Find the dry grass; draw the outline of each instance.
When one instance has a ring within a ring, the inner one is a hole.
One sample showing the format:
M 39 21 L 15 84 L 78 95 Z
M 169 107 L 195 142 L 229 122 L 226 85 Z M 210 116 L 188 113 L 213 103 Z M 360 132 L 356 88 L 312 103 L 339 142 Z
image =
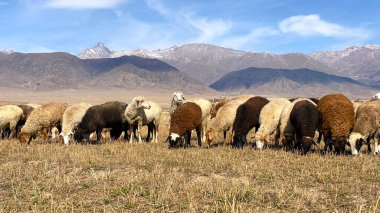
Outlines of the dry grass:
M 328 155 L 324 156 L 314 153 L 303 156 L 289 152 L 267 149 L 263 151 L 257 151 L 249 147 L 239 150 L 223 147 L 210 148 L 210 149 L 194 147 L 187 149 L 168 150 L 166 144 L 128 144 L 120 141 L 97 145 L 78 145 L 40 144 L 34 143 L 28 146 L 22 146 L 16 141 L 1 141 L 0 146 L 0 212 L 23 212 L 27 211 L 48 212 L 139 212 L 158 211 L 169 212 L 294 212 L 298 211 L 327 212 L 378 212 L 380 196 L 380 176 L 379 157 L 364 155 L 357 157 Z M 164 142 L 167 130 L 164 124 L 167 118 L 166 113 L 161 123 L 160 141 Z

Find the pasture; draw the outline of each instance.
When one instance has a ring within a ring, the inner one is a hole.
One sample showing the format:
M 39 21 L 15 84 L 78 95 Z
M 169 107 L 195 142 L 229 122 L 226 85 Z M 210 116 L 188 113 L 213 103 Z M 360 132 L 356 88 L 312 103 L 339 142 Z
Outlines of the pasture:
M 193 148 L 168 150 L 168 144 L 164 142 L 168 134 L 166 125 L 167 113 L 164 113 L 159 132 L 160 140 L 159 144 L 129 144 L 122 141 L 104 141 L 99 145 L 77 144 L 65 146 L 61 144 L 44 144 L 34 140 L 29 146 L 19 144 L 17 140 L 0 141 L 0 212 L 24 212 L 28 211 L 41 212 L 152 212 L 160 211 L 165 212 L 292 212 L 301 211 L 324 212 L 378 212 L 380 197 L 380 176 L 379 157 L 365 154 L 355 157 L 348 155 L 321 155 L 318 148 L 314 148 L 314 152 L 305 155 L 267 148 L 262 151 L 255 150 L 249 145 L 242 150 L 236 150 L 229 147 L 218 146 L 210 148 L 196 147 L 196 141 L 192 141 Z

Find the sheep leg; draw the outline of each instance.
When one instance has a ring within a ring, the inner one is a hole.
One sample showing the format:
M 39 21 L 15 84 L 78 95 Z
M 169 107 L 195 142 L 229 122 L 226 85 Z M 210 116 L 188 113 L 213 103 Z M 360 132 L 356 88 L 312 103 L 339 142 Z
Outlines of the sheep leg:
M 196 129 L 198 144 L 198 146 L 201 147 L 202 141 L 201 140 L 202 132 L 202 128 L 198 128 Z
M 224 141 L 223 139 L 223 144 L 225 147 L 227 143 L 226 139 L 227 140 L 226 136 L 227 138 L 227 131 L 223 131 Z
M 138 137 L 138 143 L 142 143 L 141 134 L 142 122 L 140 121 L 139 120 L 137 129 Z
M 136 138 L 136 134 L 135 130 L 134 125 L 130 125 L 130 134 L 129 143 L 133 143 L 133 140 L 135 136 Z
M 96 143 L 99 143 L 101 138 L 102 128 L 97 128 L 96 132 L 97 138 Z
M 156 124 L 153 126 L 155 126 L 154 131 L 154 135 L 155 143 L 158 143 L 158 131 L 159 133 L 158 127 L 160 127 Z
M 185 142 L 184 140 L 185 145 L 184 143 L 184 148 L 188 148 L 186 147 L 190 146 L 191 135 L 191 131 L 189 130 L 187 131 L 186 132 L 184 136 Z
M 371 134 L 371 137 L 367 137 L 367 142 L 366 140 L 367 143 L 367 147 L 369 155 L 371 152 L 372 152 L 370 144 L 371 139 L 374 138 Z
M 374 155 L 378 155 L 380 150 L 380 144 L 379 146 L 380 141 L 380 137 L 379 133 L 376 133 L 374 139 L 375 137 L 375 148 Z

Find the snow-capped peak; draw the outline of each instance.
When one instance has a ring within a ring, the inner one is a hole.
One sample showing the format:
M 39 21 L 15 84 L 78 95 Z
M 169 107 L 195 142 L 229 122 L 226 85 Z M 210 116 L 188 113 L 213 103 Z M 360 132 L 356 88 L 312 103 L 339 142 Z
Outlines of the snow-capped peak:
M 373 50 L 380 50 L 380 45 L 372 45 L 368 44 L 363 47 Z
M 85 49 L 85 50 L 78 55 L 78 57 L 82 59 L 99 58 L 107 58 L 111 57 L 112 52 L 103 44 L 105 43 L 99 42 L 97 45 L 92 48 Z
M 9 49 L 5 49 L 1 51 L 1 53 L 8 54 L 10 54 L 14 52 L 13 50 Z

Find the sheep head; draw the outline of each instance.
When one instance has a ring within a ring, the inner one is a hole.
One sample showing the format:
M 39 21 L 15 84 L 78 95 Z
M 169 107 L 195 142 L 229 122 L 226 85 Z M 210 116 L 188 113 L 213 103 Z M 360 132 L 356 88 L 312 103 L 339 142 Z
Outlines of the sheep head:
M 182 136 L 181 138 L 178 134 L 174 133 L 171 133 L 168 137 L 166 141 L 170 142 L 169 143 L 169 149 L 171 148 L 175 148 L 180 146 L 183 145 L 183 141 Z
M 348 141 L 351 148 L 351 154 L 355 156 L 358 155 L 360 150 L 362 146 L 365 142 L 363 135 L 362 135 L 359 133 L 352 133 L 349 138 Z
M 173 99 L 175 103 L 179 104 L 183 104 L 183 103 L 185 99 L 184 95 L 183 94 L 181 91 L 175 91 L 173 94 Z
M 21 132 L 18 136 L 20 143 L 23 144 L 29 143 L 30 139 L 30 137 L 31 137 L 29 133 L 23 132 Z
M 244 144 L 246 144 L 247 143 L 246 136 L 245 136 L 242 134 L 235 134 L 233 137 L 233 147 L 236 148 L 243 148 Z
M 206 134 L 207 144 L 210 145 L 215 137 L 215 131 L 212 129 L 210 129 L 206 131 Z

